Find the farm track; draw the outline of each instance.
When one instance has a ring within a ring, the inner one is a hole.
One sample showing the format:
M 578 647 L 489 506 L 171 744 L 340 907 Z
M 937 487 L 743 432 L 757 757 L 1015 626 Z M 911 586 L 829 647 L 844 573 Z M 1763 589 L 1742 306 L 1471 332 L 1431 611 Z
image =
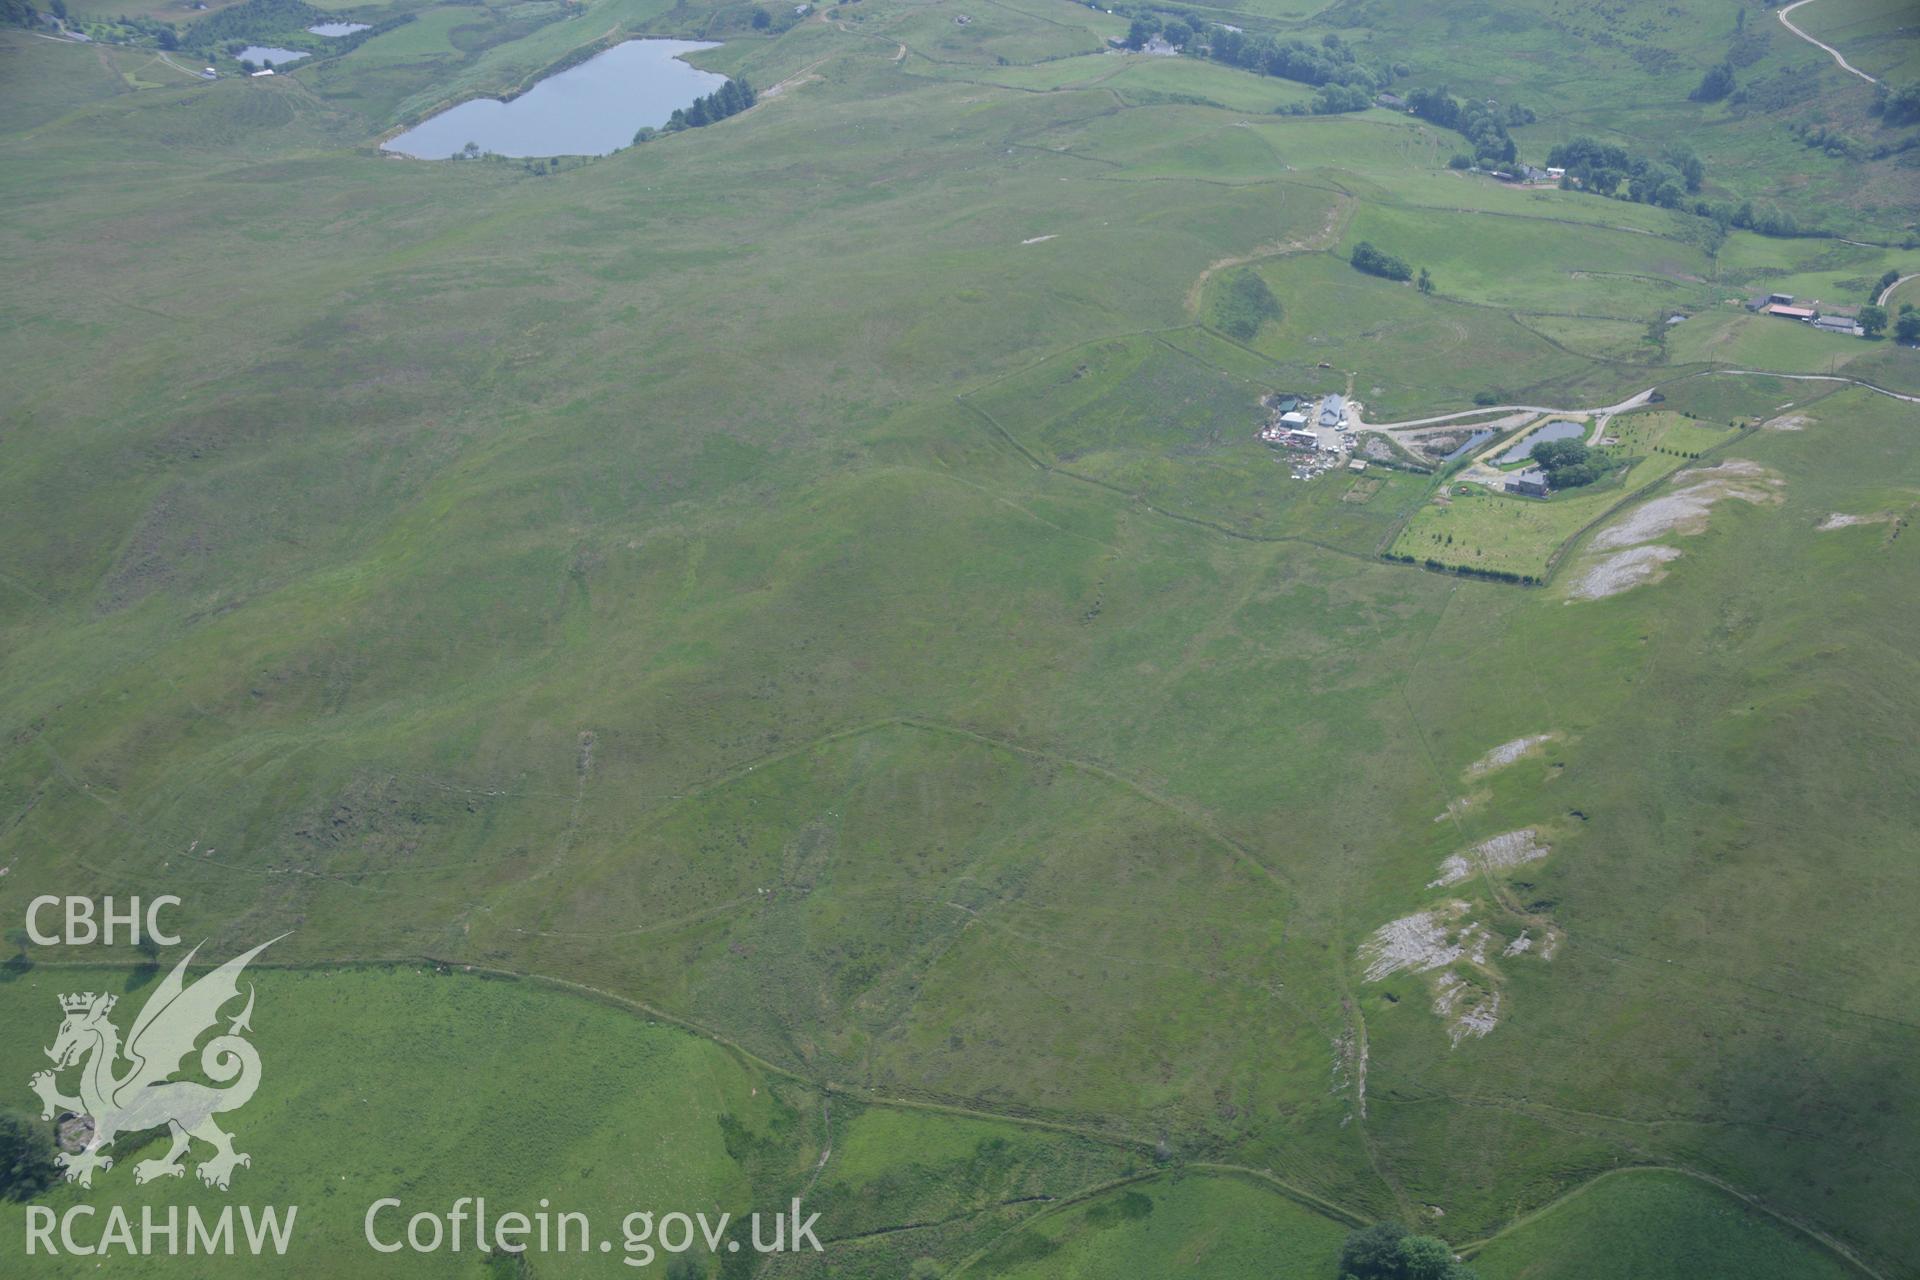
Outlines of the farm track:
M 1322 227 L 1316 232 L 1303 237 L 1261 246 L 1244 255 L 1221 257 L 1204 268 L 1189 288 L 1184 300 L 1187 314 L 1197 317 L 1204 288 L 1211 278 L 1220 271 L 1251 264 L 1268 258 L 1327 249 L 1335 243 L 1358 202 L 1345 194 L 1335 200 Z
M 1714 375 L 1754 376 L 1774 377 L 1794 381 L 1834 382 L 1860 387 L 1878 394 L 1910 403 L 1920 403 L 1920 396 L 1891 390 L 1862 380 L 1835 375 L 1795 374 L 1761 370 L 1731 369 L 1718 369 L 1705 372 Z
M 1881 84 L 1877 78 L 1855 67 L 1836 49 L 1806 32 L 1791 21 L 1789 15 L 1813 0 L 1795 0 L 1795 2 L 1778 10 L 1777 15 L 1781 23 L 1797 37 L 1827 52 L 1841 69 L 1871 84 Z

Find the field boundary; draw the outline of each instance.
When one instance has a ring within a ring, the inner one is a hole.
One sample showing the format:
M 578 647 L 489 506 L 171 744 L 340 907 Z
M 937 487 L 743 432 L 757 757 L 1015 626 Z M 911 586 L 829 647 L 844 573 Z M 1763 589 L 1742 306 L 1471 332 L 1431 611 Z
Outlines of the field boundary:
M 1549 1215 L 1573 1200 L 1584 1195 L 1605 1180 L 1624 1175 L 1655 1173 L 1676 1174 L 1697 1180 L 1739 1200 L 1750 1207 L 1813 1239 L 1846 1264 L 1872 1280 L 1890 1280 L 1887 1276 L 1859 1257 L 1848 1247 L 1829 1235 L 1769 1205 L 1713 1175 L 1683 1165 L 1654 1163 L 1621 1167 L 1603 1171 L 1537 1208 L 1513 1220 L 1492 1235 L 1455 1246 L 1462 1256 L 1472 1258 L 1495 1242 Z
M 290 962 L 255 961 L 254 968 L 294 973 L 314 973 L 426 966 L 442 976 L 489 981 L 519 981 L 649 1018 L 715 1045 L 737 1060 L 826 1097 L 839 1096 L 865 1105 L 947 1115 L 1071 1135 L 1111 1148 L 1153 1155 L 1156 1146 L 1147 1140 L 1059 1120 L 876 1092 L 870 1088 L 814 1079 L 772 1061 L 696 1021 L 666 1012 L 646 1001 L 555 975 L 420 955 Z M 1290 1183 L 1268 1169 L 1212 1160 L 1172 1161 L 1163 1166 L 1099 1183 L 1046 1203 L 1046 1208 L 1012 1227 L 944 1273 L 960 1277 L 1005 1240 L 1040 1221 L 1118 1189 L 1188 1172 L 1240 1179 L 1268 1189 L 1328 1219 L 1349 1227 L 1363 1226 L 1377 1219 Z M 1682 1165 L 1653 1163 L 1603 1170 L 1551 1200 L 1515 1218 L 1490 1235 L 1453 1246 L 1469 1259 L 1493 1243 L 1537 1221 L 1609 1177 L 1628 1173 L 1670 1172 L 1693 1178 L 1735 1198 L 1814 1241 L 1870 1280 L 1892 1280 L 1841 1242 L 1714 1175 Z M 35 960 L 28 969 L 124 972 L 136 967 L 124 960 Z M 194 968 L 216 968 L 212 960 Z

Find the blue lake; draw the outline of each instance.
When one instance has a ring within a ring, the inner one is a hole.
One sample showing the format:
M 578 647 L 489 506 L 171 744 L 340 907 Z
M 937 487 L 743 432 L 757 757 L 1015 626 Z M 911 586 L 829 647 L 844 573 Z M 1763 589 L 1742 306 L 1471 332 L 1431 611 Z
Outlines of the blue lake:
M 340 37 L 370 29 L 370 24 L 345 22 L 324 22 L 306 28 L 307 32 L 327 37 Z
M 237 60 L 252 63 L 257 67 L 262 67 L 269 62 L 278 67 L 309 56 L 307 52 L 266 46 L 248 46 L 235 55 Z
M 672 112 L 723 86 L 727 77 L 696 69 L 680 59 L 681 54 L 716 47 L 714 42 L 650 39 L 624 42 L 583 63 L 546 79 L 510 102 L 482 98 L 462 103 L 383 143 L 382 149 L 424 159 L 449 158 L 460 154 L 470 141 L 482 151 L 510 157 L 541 157 L 561 155 L 605 155 L 630 145 L 639 128 L 665 124 Z
M 1509 448 L 1497 461 L 1502 464 L 1516 463 L 1530 457 L 1535 447 L 1539 444 L 1551 441 L 1579 438 L 1585 435 L 1585 427 L 1578 423 L 1561 421 L 1549 423 L 1534 432 L 1524 440 Z

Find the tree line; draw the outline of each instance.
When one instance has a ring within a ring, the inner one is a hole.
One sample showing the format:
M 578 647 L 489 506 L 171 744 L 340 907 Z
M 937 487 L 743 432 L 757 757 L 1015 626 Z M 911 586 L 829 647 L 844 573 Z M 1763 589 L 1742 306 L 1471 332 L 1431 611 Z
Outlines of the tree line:
M 1379 250 L 1369 242 L 1361 241 L 1356 244 L 1350 254 L 1350 264 L 1356 269 L 1365 273 L 1396 281 L 1406 281 L 1413 278 L 1413 271 L 1410 265 L 1401 258 Z
M 728 80 L 720 89 L 696 100 L 686 108 L 676 109 L 665 126 L 668 131 L 701 127 L 718 122 L 753 106 L 757 100 L 757 94 L 745 77 Z
M 1413 114 L 1438 126 L 1460 133 L 1473 145 L 1476 159 L 1493 163 L 1513 163 L 1517 157 L 1517 145 L 1508 131 L 1509 127 L 1533 123 L 1537 116 L 1532 110 L 1517 103 L 1510 103 L 1502 107 L 1482 99 L 1454 100 L 1445 84 L 1432 89 L 1413 89 L 1406 96 L 1408 108 Z
M 1124 44 L 1138 51 L 1156 37 L 1192 56 L 1204 57 L 1250 71 L 1313 86 L 1338 86 L 1351 91 L 1332 100 L 1359 104 L 1340 108 L 1358 111 L 1371 103 L 1373 91 L 1390 81 L 1393 73 L 1383 73 L 1360 64 L 1353 48 L 1338 35 L 1329 32 L 1317 43 L 1228 30 L 1200 17 L 1187 13 L 1146 10 L 1135 12 Z
M 1615 195 L 1624 185 L 1629 199 L 1668 208 L 1680 208 L 1687 194 L 1698 192 L 1704 179 L 1705 165 L 1687 146 L 1677 144 L 1664 150 L 1659 158 L 1632 154 L 1622 147 L 1581 136 L 1550 149 L 1547 165 L 1565 168 L 1568 184 L 1599 195 Z
M 308 26 L 328 20 L 331 15 L 300 0 L 247 0 L 241 4 L 214 12 L 194 23 L 188 29 L 188 41 L 191 47 L 205 47 L 229 39 L 250 39 L 302 31 Z

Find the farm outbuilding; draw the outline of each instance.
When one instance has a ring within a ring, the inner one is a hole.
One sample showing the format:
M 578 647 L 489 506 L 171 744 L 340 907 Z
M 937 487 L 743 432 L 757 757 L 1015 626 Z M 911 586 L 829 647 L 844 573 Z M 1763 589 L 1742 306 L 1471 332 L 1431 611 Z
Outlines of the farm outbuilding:
M 1545 474 L 1537 469 L 1530 469 L 1514 476 L 1505 483 L 1507 493 L 1534 498 L 1546 498 L 1550 492 Z

